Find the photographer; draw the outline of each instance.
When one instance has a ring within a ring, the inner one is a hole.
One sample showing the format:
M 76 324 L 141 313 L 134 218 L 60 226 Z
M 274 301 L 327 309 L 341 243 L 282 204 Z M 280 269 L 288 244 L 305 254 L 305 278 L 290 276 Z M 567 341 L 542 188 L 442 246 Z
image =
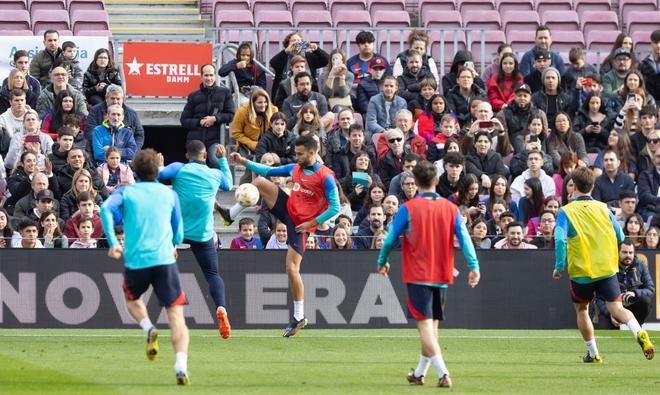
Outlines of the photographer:
M 621 299 L 624 307 L 632 312 L 639 323 L 643 324 L 649 313 L 653 297 L 655 293 L 655 287 L 647 265 L 635 257 L 635 248 L 632 242 L 628 238 L 620 245 L 619 256 L 619 271 L 617 274 L 618 281 L 622 292 Z M 616 321 L 610 314 L 603 299 L 597 295 L 595 299 L 595 302 L 600 314 L 609 319 L 609 323 L 614 327 L 618 327 L 622 324 Z
M 271 58 L 269 62 L 275 73 L 272 87 L 271 97 L 275 97 L 276 91 L 282 80 L 288 77 L 290 61 L 293 56 L 298 55 L 305 57 L 308 65 L 309 71 L 313 78 L 312 84 L 313 88 L 317 86 L 316 79 L 317 69 L 325 67 L 329 61 L 329 57 L 327 53 L 316 44 L 305 41 L 301 32 L 293 32 L 286 36 L 283 41 L 284 49 Z

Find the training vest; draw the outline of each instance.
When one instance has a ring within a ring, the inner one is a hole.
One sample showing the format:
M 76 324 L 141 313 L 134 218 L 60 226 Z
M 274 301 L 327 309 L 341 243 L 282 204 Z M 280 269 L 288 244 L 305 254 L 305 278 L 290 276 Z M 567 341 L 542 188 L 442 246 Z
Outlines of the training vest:
M 408 211 L 410 221 L 409 232 L 404 232 L 402 245 L 403 259 L 403 283 L 438 283 L 453 284 L 455 222 L 458 211 L 458 207 L 446 199 L 441 198 L 432 200 L 418 196 L 404 203 Z
M 569 278 L 584 277 L 593 279 L 613 275 L 618 272 L 618 247 L 616 234 L 609 217 L 609 213 L 606 204 L 595 200 L 575 200 L 562 208 L 576 232 L 576 237 L 567 236 L 567 261 Z
M 287 209 L 294 223 L 298 225 L 302 223 L 313 219 L 317 217 L 329 207 L 329 203 L 325 195 L 325 190 L 324 185 L 326 177 L 334 174 L 330 169 L 322 165 L 317 171 L 310 175 L 305 174 L 303 168 L 299 165 L 295 165 L 292 171 L 292 178 L 293 186 L 292 191 L 287 203 Z

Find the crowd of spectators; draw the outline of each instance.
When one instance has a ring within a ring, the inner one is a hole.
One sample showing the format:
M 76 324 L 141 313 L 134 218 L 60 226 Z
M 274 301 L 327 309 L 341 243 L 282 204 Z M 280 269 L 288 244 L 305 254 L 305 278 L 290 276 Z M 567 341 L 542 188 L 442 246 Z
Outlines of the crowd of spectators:
M 657 248 L 660 204 L 660 126 L 655 98 L 660 96 L 660 29 L 651 33 L 651 53 L 634 54 L 631 36 L 622 33 L 601 65 L 588 64 L 581 48 L 573 48 L 566 59 L 552 49 L 552 32 L 545 25 L 537 28 L 534 48 L 515 48 L 502 42 L 492 63 L 479 72 L 469 50 L 457 51 L 447 71 L 429 55 L 429 35 L 423 31 L 411 31 L 406 50 L 389 60 L 374 51 L 375 36 L 367 30 L 356 35 L 359 52 L 348 59 L 339 47 L 328 53 L 297 31 L 284 37 L 283 49 L 268 61 L 275 75 L 269 93 L 266 74 L 255 61 L 256 51 L 249 42 L 240 44 L 235 58 L 216 70 L 214 65 L 203 65 L 199 90 L 189 95 L 180 120 L 189 140 L 201 140 L 212 156 L 221 139 L 221 125 L 229 124 L 236 150 L 253 160 L 273 166 L 294 162 L 293 143 L 298 135 L 312 134 L 321 143 L 317 159 L 334 170 L 342 208 L 339 216 L 321 225 L 307 241 L 308 249 L 378 249 L 399 206 L 415 196 L 417 189 L 410 170 L 421 160 L 433 161 L 440 177 L 436 192 L 459 206 L 477 248 L 554 248 L 553 235 L 557 210 L 570 201 L 573 190 L 571 170 L 586 165 L 598 176 L 593 197 L 607 204 L 636 247 Z M 36 245 L 92 247 L 103 241 L 96 208 L 117 187 L 134 181 L 129 162 L 144 143 L 144 132 L 137 113 L 123 102 L 120 76 L 107 49 L 98 49 L 86 73 L 77 65 L 74 42 L 60 43 L 57 31 L 44 33 L 44 48 L 28 63 L 28 52 L 19 50 L 14 57 L 14 67 L 0 90 L 0 154 L 5 161 L 0 167 L 4 207 L 0 214 L 0 230 L 10 241 L 3 246 L 17 245 L 35 227 L 38 237 Z M 264 206 L 260 208 L 258 221 L 242 220 L 230 248 L 285 248 L 286 230 Z M 217 80 L 234 72 L 240 91 L 232 92 Z M 286 191 L 293 187 L 290 179 L 276 177 L 272 180 Z M 251 182 L 253 175 L 247 171 L 239 182 Z

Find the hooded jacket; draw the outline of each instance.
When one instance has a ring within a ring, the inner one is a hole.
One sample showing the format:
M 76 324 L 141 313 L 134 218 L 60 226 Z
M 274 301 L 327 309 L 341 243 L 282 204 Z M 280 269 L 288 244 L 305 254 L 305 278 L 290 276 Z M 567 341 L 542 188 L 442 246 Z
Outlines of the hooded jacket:
M 239 88 L 245 87 L 258 86 L 266 90 L 266 74 L 253 61 L 247 68 L 239 69 L 235 66 L 239 62 L 237 59 L 233 59 L 222 66 L 218 72 L 221 77 L 226 77 L 232 72 L 234 72 Z
M 558 73 L 558 69 L 548 68 L 542 74 L 542 81 L 549 71 L 553 71 L 557 72 L 558 78 L 558 83 L 556 101 L 556 112 L 550 113 L 548 112 L 549 108 L 549 96 L 546 92 L 545 86 L 542 86 L 541 90 L 535 92 L 532 96 L 532 103 L 539 109 L 545 112 L 549 123 L 554 129 L 554 119 L 556 114 L 560 112 L 568 113 L 570 117 L 572 113 L 571 108 L 572 101 L 569 93 L 561 89 L 561 77 Z
M 645 58 L 644 58 L 640 64 L 640 70 L 644 76 L 646 88 L 649 94 L 655 98 L 660 99 L 660 69 L 657 67 L 656 62 L 653 56 L 653 52 L 652 52 Z
M 531 102 L 527 107 L 522 108 L 514 101 L 508 106 L 498 113 L 497 113 L 496 118 L 502 123 L 504 130 L 508 132 L 510 140 L 513 141 L 515 137 L 527 130 L 528 119 L 532 115 L 537 115 L 541 118 L 544 130 L 547 130 L 548 121 L 544 111 L 537 109 L 535 105 Z
M 449 73 L 444 75 L 442 79 L 442 86 L 444 94 L 447 95 L 448 92 L 457 85 L 457 81 L 456 74 L 458 70 L 459 64 L 463 64 L 467 61 L 472 61 L 473 59 L 471 52 L 466 50 L 461 50 L 456 53 L 452 62 L 451 68 Z M 474 84 L 478 85 L 481 89 L 485 89 L 485 85 L 483 80 L 477 75 L 474 79 Z
M 109 146 L 117 147 L 121 152 L 121 158 L 122 162 L 133 159 L 138 149 L 132 131 L 125 127 L 123 123 L 116 127 L 110 126 L 107 120 L 95 128 L 93 134 L 93 141 L 94 159 L 99 165 L 105 161 L 105 152 L 104 147 Z

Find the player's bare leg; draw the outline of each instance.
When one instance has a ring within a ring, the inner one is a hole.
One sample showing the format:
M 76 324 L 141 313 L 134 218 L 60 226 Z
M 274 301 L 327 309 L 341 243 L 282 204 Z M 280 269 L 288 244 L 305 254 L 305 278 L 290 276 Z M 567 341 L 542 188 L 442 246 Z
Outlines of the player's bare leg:
M 149 319 L 146 307 L 140 298 L 136 300 L 126 300 L 126 309 L 136 322 L 138 322 L 145 334 L 146 340 L 146 355 L 149 360 L 153 360 L 157 357 L 159 349 L 158 340 L 158 331 Z
M 583 362 L 588 363 L 599 363 L 602 361 L 599 355 L 594 334 L 594 330 L 592 322 L 588 312 L 588 304 L 573 303 L 576 312 L 577 324 L 579 330 L 587 348 L 587 353 L 583 358 Z
M 169 325 L 171 332 L 171 340 L 176 356 L 176 361 L 174 366 L 176 374 L 177 384 L 182 385 L 190 385 L 190 380 L 187 373 L 187 358 L 189 343 L 189 335 L 185 320 L 183 313 L 183 306 L 177 305 L 166 309 Z
M 438 330 L 439 320 L 425 319 L 416 321 L 417 328 L 420 335 L 421 351 L 420 363 L 418 366 L 419 372 L 411 372 L 408 377 L 408 381 L 412 384 L 418 384 L 420 385 L 424 383 L 422 371 L 428 367 L 425 365 L 429 363 L 435 367 L 439 377 L 438 386 L 447 388 L 453 386 L 447 369 L 443 359 L 438 341 Z
M 307 320 L 304 316 L 304 284 L 300 272 L 300 268 L 302 260 L 302 256 L 289 245 L 286 257 L 286 271 L 288 276 L 290 289 L 293 297 L 294 311 L 293 321 L 289 325 L 283 332 L 283 336 L 287 337 L 294 336 L 299 330 L 304 328 L 307 324 Z
M 631 311 L 625 309 L 620 301 L 616 301 L 612 302 L 607 302 L 607 307 L 612 317 L 618 321 L 618 322 L 625 323 L 631 330 L 638 343 L 642 349 L 644 355 L 648 360 L 653 359 L 654 355 L 655 347 L 651 341 L 647 332 L 641 328 L 641 327 Z

